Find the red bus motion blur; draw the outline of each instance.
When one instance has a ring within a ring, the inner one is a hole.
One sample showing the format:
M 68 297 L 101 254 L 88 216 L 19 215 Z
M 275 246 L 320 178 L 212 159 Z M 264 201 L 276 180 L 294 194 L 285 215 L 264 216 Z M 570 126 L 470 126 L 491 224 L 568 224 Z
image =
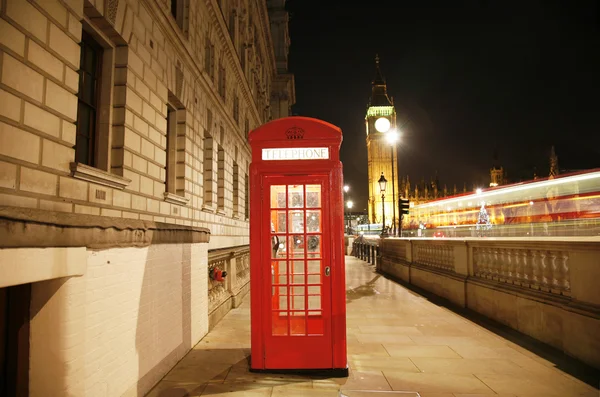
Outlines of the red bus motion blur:
M 403 237 L 474 237 L 487 236 L 491 237 L 540 236 L 600 236 L 600 168 L 586 171 L 539 179 L 486 189 L 479 192 L 458 195 L 411 206 L 409 214 L 403 218 Z M 480 214 L 482 205 L 488 215 L 489 223 L 486 227 L 482 227 Z

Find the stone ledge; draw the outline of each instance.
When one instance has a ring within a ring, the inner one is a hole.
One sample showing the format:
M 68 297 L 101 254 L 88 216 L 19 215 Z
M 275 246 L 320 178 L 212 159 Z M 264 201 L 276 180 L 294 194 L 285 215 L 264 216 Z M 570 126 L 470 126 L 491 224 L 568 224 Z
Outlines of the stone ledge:
M 79 179 L 103 185 L 122 190 L 130 184 L 131 180 L 107 172 L 96 168 L 79 163 L 73 162 L 70 166 L 73 178 Z
M 210 239 L 210 233 L 209 229 L 157 222 L 89 215 L 65 213 L 33 209 L 0 206 L 0 242 L 0 248 L 49 247 L 85 247 L 93 249 L 102 249 L 118 247 L 141 247 L 158 244 L 207 243 Z

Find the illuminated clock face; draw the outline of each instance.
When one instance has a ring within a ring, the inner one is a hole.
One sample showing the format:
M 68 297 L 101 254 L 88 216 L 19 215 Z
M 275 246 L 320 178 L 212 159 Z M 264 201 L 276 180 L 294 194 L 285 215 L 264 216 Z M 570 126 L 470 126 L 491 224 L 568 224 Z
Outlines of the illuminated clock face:
M 390 128 L 391 125 L 389 120 L 388 119 L 384 117 L 379 117 L 375 122 L 375 129 L 379 132 L 383 133 L 387 132 Z

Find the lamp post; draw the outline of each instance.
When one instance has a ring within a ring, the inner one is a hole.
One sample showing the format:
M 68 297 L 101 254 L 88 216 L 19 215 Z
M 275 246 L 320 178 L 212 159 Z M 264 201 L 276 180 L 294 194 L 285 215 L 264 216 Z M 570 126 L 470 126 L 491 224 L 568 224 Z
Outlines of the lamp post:
M 398 132 L 396 129 L 392 129 L 387 132 L 386 137 L 390 144 L 391 150 L 391 156 L 392 178 L 392 217 L 393 215 L 392 222 L 392 235 L 396 236 L 397 232 L 396 225 L 396 213 L 395 209 L 396 205 L 395 194 L 395 167 L 394 160 L 396 143 L 398 139 Z
M 384 176 L 383 171 L 378 181 L 382 197 L 382 231 L 380 236 L 381 238 L 388 237 L 387 231 L 385 229 L 385 208 L 384 204 L 385 200 L 385 193 L 387 181 Z

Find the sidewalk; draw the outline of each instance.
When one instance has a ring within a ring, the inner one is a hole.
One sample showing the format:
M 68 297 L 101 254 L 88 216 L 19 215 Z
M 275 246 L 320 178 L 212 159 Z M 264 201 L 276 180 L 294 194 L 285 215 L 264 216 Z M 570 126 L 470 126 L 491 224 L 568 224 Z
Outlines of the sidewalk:
M 152 397 L 169 397 L 218 395 L 237 396 L 292 396 L 337 397 L 341 394 L 353 397 L 417 397 L 580 397 L 599 397 L 600 393 L 597 389 L 556 368 L 555 364 L 463 317 L 374 272 L 373 267 L 358 259 L 346 256 L 347 287 L 347 325 L 350 374 L 349 378 L 321 379 L 287 375 L 249 373 L 247 359 L 250 349 L 250 331 L 249 298 L 238 308 L 231 311 L 148 395 Z M 358 391 L 400 391 L 412 393 L 371 393 Z

